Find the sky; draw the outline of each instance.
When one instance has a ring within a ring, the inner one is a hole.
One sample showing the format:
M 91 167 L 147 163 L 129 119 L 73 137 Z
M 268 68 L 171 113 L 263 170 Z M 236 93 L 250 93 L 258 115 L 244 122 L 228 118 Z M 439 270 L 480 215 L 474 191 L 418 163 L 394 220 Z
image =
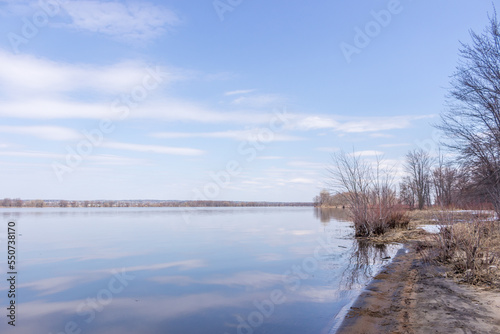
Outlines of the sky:
M 63 0 L 0 0 L 0 198 L 92 200 L 103 199 L 214 200 L 256 201 L 311 201 L 328 182 L 327 166 L 331 163 L 331 154 L 343 150 L 370 160 L 380 155 L 397 176 L 408 150 L 420 148 L 436 155 L 439 134 L 433 126 L 439 122 L 439 114 L 445 110 L 450 78 L 457 64 L 460 42 L 470 42 L 469 29 L 482 32 L 497 1 L 443 0 L 439 1 L 385 0 L 336 1 L 192 0 L 143 1 Z

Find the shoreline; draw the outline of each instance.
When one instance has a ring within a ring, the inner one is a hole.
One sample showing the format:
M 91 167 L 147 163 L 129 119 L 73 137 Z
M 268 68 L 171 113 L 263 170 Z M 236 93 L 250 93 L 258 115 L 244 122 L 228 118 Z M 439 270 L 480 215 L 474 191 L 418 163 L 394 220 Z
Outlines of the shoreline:
M 424 262 L 415 249 L 415 242 L 410 241 L 404 244 L 392 261 L 379 272 L 357 298 L 349 310 L 335 333 L 339 334 L 420 333 L 500 333 L 500 293 L 466 285 L 459 285 L 451 279 L 446 277 L 446 271 L 444 267 Z

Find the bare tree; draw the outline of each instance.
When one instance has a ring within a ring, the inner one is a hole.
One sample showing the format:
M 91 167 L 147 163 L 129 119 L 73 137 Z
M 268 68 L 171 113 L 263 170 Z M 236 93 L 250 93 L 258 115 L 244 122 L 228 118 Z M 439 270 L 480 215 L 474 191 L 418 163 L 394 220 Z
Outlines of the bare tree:
M 408 174 L 410 188 L 414 195 L 418 209 L 423 209 L 426 204 L 430 202 L 431 169 L 432 164 L 432 160 L 428 153 L 421 149 L 409 151 L 406 156 L 405 169 Z
M 348 154 L 342 152 L 332 155 L 333 164 L 328 169 L 332 180 L 330 185 L 337 193 L 341 193 L 347 205 L 348 210 L 355 227 L 356 236 L 369 236 L 375 234 L 382 234 L 389 227 L 389 223 L 394 219 L 396 210 L 396 197 L 392 181 L 393 181 L 392 174 L 386 168 L 382 168 L 382 161 L 378 158 L 375 165 L 371 164 L 355 154 Z
M 463 182 L 463 178 L 461 174 L 461 170 L 457 167 L 453 166 L 451 162 L 445 162 L 444 158 L 441 154 L 438 159 L 438 163 L 432 172 L 432 179 L 434 194 L 435 204 L 444 207 L 458 206 L 461 195 L 461 186 L 467 186 Z
M 9 207 L 13 206 L 13 202 L 10 198 L 7 198 L 3 199 L 1 206 L 5 207 Z
M 318 207 L 330 206 L 334 205 L 332 203 L 332 197 L 329 192 L 325 189 L 323 189 L 320 193 L 319 195 L 314 198 L 314 205 Z
M 500 213 L 500 27 L 495 14 L 489 18 L 489 25 L 481 35 L 471 31 L 470 35 L 472 40 L 471 45 L 462 43 L 459 53 L 461 60 L 453 76 L 451 83 L 452 87 L 448 98 L 449 108 L 442 116 L 442 122 L 438 127 L 447 135 L 448 139 L 444 144 L 459 154 L 459 159 L 477 186 L 486 192 L 497 213 Z
M 412 211 L 415 207 L 416 200 L 415 199 L 415 194 L 410 177 L 406 176 L 405 175 L 399 185 L 399 196 L 401 203 L 405 205 Z

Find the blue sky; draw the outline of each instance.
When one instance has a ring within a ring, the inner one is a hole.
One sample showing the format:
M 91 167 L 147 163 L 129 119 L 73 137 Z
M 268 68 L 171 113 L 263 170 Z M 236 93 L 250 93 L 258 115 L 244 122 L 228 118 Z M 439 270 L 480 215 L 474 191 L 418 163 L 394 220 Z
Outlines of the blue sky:
M 275 2 L 257 0 L 129 1 L 80 1 L 64 0 L 26 1 L 0 0 L 0 197 L 59 199 L 179 199 L 309 201 L 324 187 L 330 154 L 338 150 L 355 151 L 369 159 L 380 153 L 389 166 L 399 166 L 408 150 L 420 147 L 434 152 L 437 135 L 432 126 L 445 106 L 445 94 L 458 59 L 459 41 L 469 42 L 468 30 L 482 31 L 486 25 L 488 12 L 492 12 L 492 1 L 473 1 L 299 1 Z

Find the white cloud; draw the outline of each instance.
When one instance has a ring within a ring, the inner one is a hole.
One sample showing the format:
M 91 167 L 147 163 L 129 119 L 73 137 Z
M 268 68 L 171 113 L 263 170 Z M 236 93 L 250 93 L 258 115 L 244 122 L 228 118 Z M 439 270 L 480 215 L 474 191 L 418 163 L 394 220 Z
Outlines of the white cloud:
M 330 118 L 323 117 L 317 116 L 305 116 L 307 117 L 297 119 L 296 123 L 295 123 L 294 127 L 300 130 L 304 130 L 329 129 L 327 128 L 335 129 L 339 126 L 339 122 L 336 121 Z
M 141 152 L 157 153 L 162 154 L 180 155 L 191 156 L 195 156 L 204 154 L 204 151 L 196 149 L 190 148 L 169 147 L 165 146 L 151 145 L 146 145 L 126 143 L 114 142 L 105 142 L 100 146 L 107 148 L 121 150 L 127 150 Z
M 247 94 L 251 93 L 255 91 L 255 89 L 250 89 L 246 90 L 238 90 L 225 92 L 224 95 L 227 96 L 238 95 Z
M 416 116 L 412 115 L 385 117 L 379 117 L 347 118 L 343 116 L 337 116 L 333 117 L 325 116 L 312 116 L 296 115 L 294 121 L 287 127 L 294 129 L 307 131 L 308 130 L 329 129 L 343 133 L 352 133 L 375 132 L 387 130 L 402 129 L 410 127 L 413 121 L 435 117 L 435 115 L 420 115 Z
M 31 158 L 53 159 L 60 159 L 64 158 L 64 154 L 56 154 L 44 152 L 34 151 L 0 151 L 0 156 L 24 157 Z
M 295 178 L 288 181 L 291 183 L 309 184 L 313 184 L 317 183 L 317 180 L 310 179 L 304 178 Z
M 74 102 L 55 99 L 31 99 L 29 100 L 23 100 L 7 102 L 0 102 L 0 116 L 37 119 L 66 119 L 77 118 L 100 119 L 112 116 L 111 106 L 104 103 L 94 103 Z
M 107 155 L 101 154 L 103 155 L 96 155 L 88 156 L 86 159 L 93 162 L 98 165 L 117 165 L 121 166 L 126 165 L 144 165 L 148 162 L 142 159 L 138 159 L 113 155 Z
M 73 92 L 91 91 L 106 94 L 130 93 L 135 86 L 143 84 L 145 78 L 150 78 L 152 73 L 162 85 L 185 78 L 178 70 L 169 69 L 162 67 L 151 67 L 139 61 L 125 61 L 106 66 L 83 64 L 72 64 L 52 61 L 28 55 L 14 55 L 0 50 L 0 63 L 9 65 L 0 67 L 0 86 L 4 92 L 8 92 L 11 97 L 16 97 L 21 101 L 25 101 L 26 95 L 32 96 L 30 100 L 35 96 L 46 99 L 47 95 L 56 96 Z M 155 84 L 151 79 L 150 84 Z
M 434 115 L 426 115 L 414 116 L 408 115 L 406 116 L 380 117 L 372 117 L 368 118 L 358 119 L 351 121 L 346 122 L 341 125 L 340 130 L 350 133 L 373 132 L 388 130 L 398 129 L 402 129 L 410 127 L 413 121 L 425 119 L 434 117 Z
M 84 278 L 85 277 L 74 277 L 69 276 L 65 277 L 56 277 L 45 279 L 38 280 L 33 282 L 22 284 L 21 283 L 20 288 L 28 288 L 36 290 L 41 291 L 40 295 L 48 295 L 53 294 L 70 289 L 79 283 L 85 282 L 89 280 L 88 276 Z
M 0 126 L 0 133 L 9 133 L 14 134 L 29 135 L 37 137 L 42 139 L 53 140 L 58 140 L 62 141 L 75 140 L 81 138 L 82 136 L 81 134 L 74 130 L 67 128 L 55 126 Z
M 260 94 L 262 95 L 241 96 L 233 100 L 231 104 L 237 105 L 257 108 L 266 107 L 270 107 L 283 104 L 287 101 L 285 98 L 279 95 L 275 94 Z
M 281 134 L 273 133 L 270 135 L 269 129 L 258 128 L 250 130 L 231 130 L 219 132 L 192 133 L 178 132 L 164 132 L 151 134 L 151 136 L 158 138 L 209 138 L 232 139 L 242 141 L 261 141 L 265 142 L 270 141 L 293 141 L 302 140 L 303 138 Z
M 144 165 L 148 163 L 146 160 L 119 156 L 113 155 L 100 154 L 96 155 L 91 155 L 85 158 L 87 160 L 97 165 Z M 42 159 L 65 160 L 65 154 L 61 154 L 38 151 L 23 150 L 21 151 L 0 151 L 0 156 L 4 156 L 26 158 Z
M 110 273 L 119 272 L 123 272 L 127 273 L 139 271 L 152 271 L 164 269 L 168 268 L 177 267 L 181 270 L 188 270 L 196 268 L 205 267 L 206 263 L 202 260 L 198 259 L 194 259 L 190 260 L 185 260 L 170 262 L 151 264 L 145 265 L 133 266 L 122 268 L 117 268 L 98 270 L 91 272 L 96 273 L 106 272 Z
M 116 1 L 69 1 L 64 4 L 64 9 L 72 23 L 62 25 L 80 31 L 88 31 L 108 35 L 124 41 L 148 41 L 156 38 L 162 35 L 170 28 L 179 24 L 181 21 L 175 13 L 162 6 L 158 6 L 147 2 L 137 1 L 124 3 Z
M 162 276 L 149 278 L 151 279 L 148 280 L 164 284 L 171 284 L 182 285 L 195 283 L 213 285 L 236 286 L 242 286 L 254 289 L 264 288 L 275 285 L 283 280 L 283 276 L 282 275 L 256 271 L 249 271 L 247 272 L 240 272 L 236 273 L 231 276 L 219 277 L 211 277 L 198 280 L 193 279 L 187 276 Z
M 103 101 L 88 102 L 82 101 L 73 101 L 64 97 L 57 96 L 41 97 L 33 97 L 25 100 L 24 94 L 34 96 L 30 92 L 21 94 L 24 96 L 14 97 L 0 100 L 0 116 L 37 119 L 73 119 L 77 118 L 88 119 L 102 119 L 106 118 L 115 119 L 125 116 L 129 119 L 158 119 L 168 121 L 191 121 L 205 123 L 267 124 L 275 116 L 271 113 L 259 113 L 242 110 L 229 112 L 214 110 L 193 102 L 178 99 L 171 97 L 159 99 L 155 97 L 129 108 L 129 113 L 125 114 L 122 110 L 127 108 L 124 103 L 114 106 L 113 102 L 117 96 L 113 95 Z

